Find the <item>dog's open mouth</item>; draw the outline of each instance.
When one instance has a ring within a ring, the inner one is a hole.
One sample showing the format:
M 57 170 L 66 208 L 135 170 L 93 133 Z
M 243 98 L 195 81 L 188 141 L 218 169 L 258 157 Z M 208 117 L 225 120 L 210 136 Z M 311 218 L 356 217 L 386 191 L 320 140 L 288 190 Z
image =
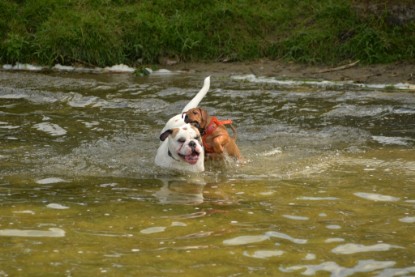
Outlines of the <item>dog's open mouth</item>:
M 182 159 L 188 163 L 193 165 L 197 163 L 198 159 L 199 159 L 200 153 L 196 152 L 198 151 L 193 150 L 190 154 L 186 155 L 181 155 L 179 154 Z

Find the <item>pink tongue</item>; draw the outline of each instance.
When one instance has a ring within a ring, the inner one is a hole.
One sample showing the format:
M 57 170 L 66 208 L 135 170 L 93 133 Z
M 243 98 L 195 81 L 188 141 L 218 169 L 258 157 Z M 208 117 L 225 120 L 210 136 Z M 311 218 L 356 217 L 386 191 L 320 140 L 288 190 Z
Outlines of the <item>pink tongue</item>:
M 187 155 L 185 157 L 185 161 L 192 165 L 197 163 L 199 156 L 200 155 L 195 154 L 191 153 L 193 154 Z

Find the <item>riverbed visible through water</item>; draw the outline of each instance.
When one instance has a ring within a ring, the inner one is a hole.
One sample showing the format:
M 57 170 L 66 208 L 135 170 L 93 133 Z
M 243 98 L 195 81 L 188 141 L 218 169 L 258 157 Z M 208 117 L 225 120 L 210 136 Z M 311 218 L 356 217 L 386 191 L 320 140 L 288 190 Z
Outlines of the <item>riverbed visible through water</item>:
M 207 74 L 162 71 L 143 77 L 132 74 L 102 74 L 51 72 L 2 72 L 0 76 L 0 276 L 312 276 L 414 276 L 415 269 L 415 92 L 399 86 L 364 86 L 347 83 L 278 81 L 272 78 L 218 74 L 212 76 L 210 90 L 200 105 L 220 119 L 232 119 L 238 132 L 238 145 L 246 160 L 246 164 L 206 162 L 206 173 L 190 175 L 155 167 L 154 159 L 159 142 L 159 134 L 167 119 L 179 112 L 201 87 Z

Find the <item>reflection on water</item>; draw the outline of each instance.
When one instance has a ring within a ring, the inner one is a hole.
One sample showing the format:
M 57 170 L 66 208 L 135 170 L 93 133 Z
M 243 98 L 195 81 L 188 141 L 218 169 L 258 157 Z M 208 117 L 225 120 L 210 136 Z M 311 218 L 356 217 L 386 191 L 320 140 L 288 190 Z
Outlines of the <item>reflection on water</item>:
M 284 275 L 350 276 L 360 274 L 383 276 L 409 276 L 415 274 L 415 236 L 413 231 L 415 222 L 415 94 L 402 88 L 391 91 L 383 88 L 345 84 L 278 83 L 272 78 L 213 76 L 211 90 L 201 104 L 212 113 L 222 119 L 231 118 L 237 125 L 239 147 L 248 161 L 245 165 L 207 163 L 207 171 L 198 175 L 181 174 L 158 168 L 153 164 L 160 127 L 198 91 L 205 75 L 185 74 L 139 77 L 127 74 L 23 73 L 0 72 L 0 240 L 1 248 L 0 275 L 9 276 L 21 275 L 42 276 L 54 272 L 60 276 L 108 274 L 112 276 L 161 276 L 183 274 L 187 276 Z
M 175 180 L 163 179 L 163 186 L 153 195 L 158 199 L 160 203 L 165 204 L 192 204 L 190 205 L 202 204 L 204 201 L 203 193 L 204 189 L 204 185 L 203 180 Z

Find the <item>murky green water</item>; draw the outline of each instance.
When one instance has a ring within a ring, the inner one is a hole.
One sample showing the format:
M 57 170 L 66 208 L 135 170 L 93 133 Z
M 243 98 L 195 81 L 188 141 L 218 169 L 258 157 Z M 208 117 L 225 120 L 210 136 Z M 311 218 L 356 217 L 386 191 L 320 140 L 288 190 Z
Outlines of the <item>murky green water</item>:
M 166 120 L 179 111 L 201 86 L 205 74 L 154 75 L 149 77 L 136 77 L 127 74 L 111 75 L 20 73 L 0 72 L 0 276 L 206 276 L 285 276 L 300 275 L 333 276 L 369 275 L 384 276 L 415 276 L 415 93 L 402 91 L 364 90 L 355 88 L 291 87 L 237 80 L 227 76 L 213 76 L 211 90 L 202 103 L 213 115 L 233 119 L 238 128 L 239 145 L 248 162 L 244 166 L 208 164 L 206 172 L 198 176 L 180 175 L 157 168 L 153 162 L 158 143 L 157 137 Z

